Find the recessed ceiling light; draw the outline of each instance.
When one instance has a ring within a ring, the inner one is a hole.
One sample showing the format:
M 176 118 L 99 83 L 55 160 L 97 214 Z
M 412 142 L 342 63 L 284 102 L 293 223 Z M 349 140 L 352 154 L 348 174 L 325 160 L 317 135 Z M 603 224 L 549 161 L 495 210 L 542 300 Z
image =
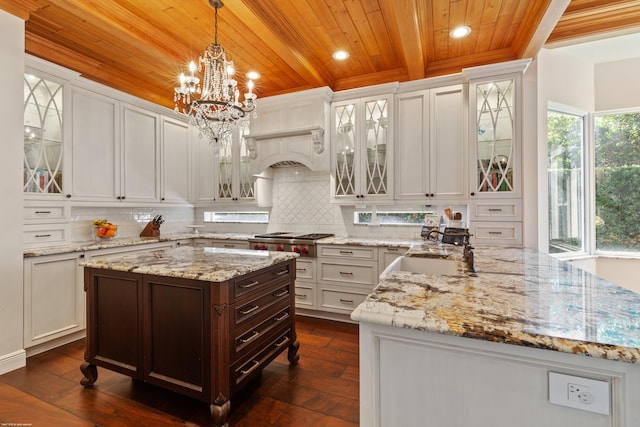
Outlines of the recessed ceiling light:
M 256 80 L 260 78 L 260 74 L 256 71 L 250 71 L 246 73 L 246 78 L 247 78 L 251 80 Z
M 348 58 L 349 57 L 349 53 L 343 50 L 338 50 L 333 53 L 332 57 L 337 60 L 344 60 Z
M 455 28 L 450 32 L 450 36 L 453 38 L 461 38 L 465 37 L 469 35 L 471 31 L 471 27 L 465 25 L 463 26 L 459 26 Z

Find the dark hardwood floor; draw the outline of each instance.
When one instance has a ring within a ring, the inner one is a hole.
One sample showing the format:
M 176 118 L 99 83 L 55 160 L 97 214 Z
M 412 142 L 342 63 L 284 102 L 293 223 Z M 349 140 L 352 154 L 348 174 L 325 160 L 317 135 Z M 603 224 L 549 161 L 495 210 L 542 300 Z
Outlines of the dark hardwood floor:
M 84 339 L 26 359 L 27 366 L 0 376 L 0 426 L 27 425 L 35 427 L 47 426 L 201 426 L 210 425 L 209 409 L 207 404 L 131 379 L 123 375 L 99 368 L 99 379 L 92 388 L 86 389 L 80 385 L 81 374 L 79 367 L 83 360 Z M 290 367 L 285 352 L 270 364 L 258 379 L 231 400 L 232 406 L 229 422 L 231 427 L 292 426 L 308 427 L 313 426 L 359 426 L 359 383 L 358 330 L 356 325 L 298 316 L 296 322 L 298 335 L 300 362 L 296 367 Z

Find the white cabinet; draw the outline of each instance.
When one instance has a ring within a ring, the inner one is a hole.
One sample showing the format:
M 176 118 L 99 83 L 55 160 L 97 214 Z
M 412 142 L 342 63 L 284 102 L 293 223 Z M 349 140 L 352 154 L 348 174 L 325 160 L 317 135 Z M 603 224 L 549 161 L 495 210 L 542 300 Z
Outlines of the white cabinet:
M 405 247 L 391 246 L 379 246 L 378 249 L 378 277 L 386 268 L 389 265 L 397 258 L 404 255 L 408 250 L 409 248 Z
M 214 195 L 214 201 L 218 204 L 234 204 L 240 202 L 255 202 L 255 185 L 256 179 L 251 172 L 250 167 L 250 159 L 247 146 L 247 142 L 244 136 L 249 130 L 249 122 L 241 122 L 233 131 L 231 135 L 223 141 L 222 146 L 215 152 Z
M 468 160 L 466 134 L 466 85 L 454 85 L 445 87 L 429 89 L 397 95 L 395 100 L 396 106 L 395 137 L 396 179 L 395 198 L 401 200 L 427 200 L 435 198 L 440 199 L 454 200 L 467 197 L 467 164 Z
M 191 135 L 194 142 L 194 155 L 193 162 L 195 166 L 193 179 L 194 185 L 194 203 L 210 204 L 216 199 L 217 194 L 215 186 L 217 170 L 216 161 L 216 150 L 209 142 L 206 138 L 199 138 L 196 128 L 191 128 Z
M 332 154 L 331 172 L 332 202 L 348 204 L 361 203 L 374 203 L 393 200 L 393 169 L 393 137 L 392 125 L 393 109 L 392 95 L 383 95 L 337 102 L 331 104 L 331 132 Z
M 136 107 L 124 104 L 122 115 L 122 172 L 119 199 L 130 202 L 153 202 L 159 200 L 159 170 L 160 166 L 159 157 L 159 118 L 158 114 Z
M 30 249 L 68 245 L 71 240 L 69 219 L 70 221 L 70 204 L 66 201 L 61 201 L 51 200 L 47 201 L 25 200 L 23 210 L 23 219 L 24 223 L 23 232 L 23 249 Z
M 193 238 L 193 246 L 198 248 L 203 247 L 212 247 L 232 249 L 249 249 L 249 244 L 247 240 L 216 239 L 202 238 Z
M 81 331 L 85 328 L 85 301 L 83 287 L 83 271 L 79 264 L 82 258 L 82 254 L 78 253 L 65 254 L 25 258 L 24 263 L 24 347 L 28 348 Z
M 67 162 L 66 153 L 68 148 L 64 118 L 68 111 L 66 88 L 65 81 L 34 70 L 28 69 L 24 76 L 24 137 L 23 190 L 26 195 L 40 199 L 55 196 L 59 197 L 67 192 L 67 173 L 69 169 Z
M 171 119 L 163 116 L 161 119 L 162 161 L 161 174 L 161 196 L 160 201 L 168 203 L 189 203 L 190 199 L 190 188 L 191 178 L 188 172 L 191 170 L 190 151 L 190 128 L 188 124 L 180 121 Z
M 317 308 L 316 286 L 316 270 L 317 260 L 312 258 L 306 258 L 300 257 L 296 259 L 295 302 L 297 308 L 301 308 L 313 310 Z
M 318 310 L 337 313 L 350 314 L 366 297 L 378 283 L 378 256 L 377 247 L 346 246 L 338 245 L 319 245 L 317 262 L 318 292 Z
M 85 90 L 73 87 L 72 92 L 72 155 L 73 172 L 71 193 L 74 200 L 90 199 L 97 201 L 112 201 L 120 196 L 120 125 L 119 102 L 114 99 Z

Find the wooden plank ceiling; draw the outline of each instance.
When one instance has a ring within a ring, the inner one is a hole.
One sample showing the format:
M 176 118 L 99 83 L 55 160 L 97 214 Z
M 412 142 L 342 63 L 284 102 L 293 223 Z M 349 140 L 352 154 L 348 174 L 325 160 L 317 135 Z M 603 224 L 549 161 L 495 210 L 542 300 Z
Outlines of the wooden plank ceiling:
M 335 91 L 394 81 L 406 81 L 459 72 L 462 68 L 534 56 L 548 42 L 565 42 L 614 30 L 640 29 L 640 1 L 618 0 L 225 0 L 225 6 L 219 10 L 219 41 L 235 64 L 241 86 L 247 70 L 257 70 L 262 76 L 256 83 L 256 92 L 261 97 L 325 86 Z M 0 0 L 0 8 L 26 19 L 25 49 L 28 53 L 77 71 L 84 77 L 173 109 L 173 88 L 177 83 L 177 76 L 214 38 L 214 10 L 207 0 Z M 448 36 L 451 30 L 462 23 L 473 29 L 467 38 L 456 40 Z M 350 52 L 350 58 L 340 63 L 330 57 L 337 48 Z

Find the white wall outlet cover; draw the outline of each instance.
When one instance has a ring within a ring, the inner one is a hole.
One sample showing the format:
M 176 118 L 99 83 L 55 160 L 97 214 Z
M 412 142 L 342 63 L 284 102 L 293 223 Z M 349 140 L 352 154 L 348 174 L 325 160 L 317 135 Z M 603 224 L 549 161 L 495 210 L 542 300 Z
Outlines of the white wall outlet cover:
M 553 372 L 548 372 L 549 399 L 550 403 L 605 415 L 610 415 L 611 395 L 609 381 L 604 381 Z

